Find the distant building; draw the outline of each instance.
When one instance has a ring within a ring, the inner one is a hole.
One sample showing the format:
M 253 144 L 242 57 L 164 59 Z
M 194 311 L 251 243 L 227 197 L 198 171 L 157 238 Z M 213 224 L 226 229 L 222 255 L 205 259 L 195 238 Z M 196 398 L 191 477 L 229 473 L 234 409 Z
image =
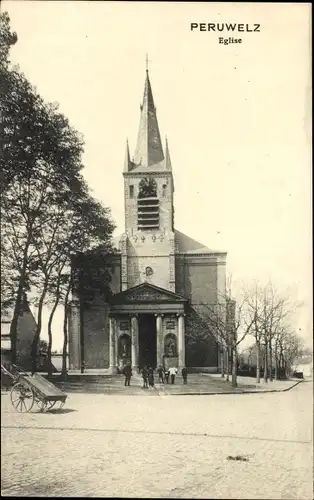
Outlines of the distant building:
M 23 364 L 24 364 L 26 360 L 30 360 L 31 356 L 31 347 L 37 325 L 26 298 L 25 296 L 18 320 L 17 329 L 17 362 Z M 14 312 L 10 312 L 5 315 L 1 316 L 1 357 L 7 359 L 10 357 L 11 350 L 10 329 L 13 313 Z
M 162 145 L 149 75 L 147 70 L 135 156 L 131 160 L 128 143 L 126 149 L 123 176 L 124 184 L 125 231 L 116 241 L 117 252 L 113 255 L 104 257 L 103 264 L 110 268 L 112 278 L 111 285 L 113 295 L 107 303 L 96 297 L 86 306 L 78 289 L 74 287 L 69 327 L 69 369 L 90 368 L 105 368 L 114 373 L 129 361 L 135 370 L 146 365 L 174 365 L 180 368 L 189 363 L 189 354 L 186 350 L 186 316 L 189 309 L 204 304 L 216 304 L 221 296 L 225 296 L 226 266 L 226 252 L 211 250 L 175 228 L 174 205 L 174 180 L 168 142 Z M 213 338 L 208 343 L 206 355 L 193 360 L 193 366 L 203 366 L 217 372 L 219 361 L 217 341 Z M 208 217 L 207 213 L 198 214 L 193 212 L 193 200 L 187 199 L 192 217 Z M 75 275 L 79 271 L 74 263 L 72 270 Z

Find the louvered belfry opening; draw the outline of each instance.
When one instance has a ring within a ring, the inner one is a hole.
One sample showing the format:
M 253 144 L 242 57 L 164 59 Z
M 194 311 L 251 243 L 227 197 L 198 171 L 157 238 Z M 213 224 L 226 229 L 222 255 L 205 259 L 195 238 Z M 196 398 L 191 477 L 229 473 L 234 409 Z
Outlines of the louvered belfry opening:
M 155 229 L 159 229 L 159 200 L 156 198 L 146 198 L 142 199 L 138 199 L 138 229 L 140 230 Z
M 155 180 L 151 178 L 145 178 L 140 181 L 139 188 L 139 193 L 137 203 L 137 208 L 138 230 L 142 230 L 159 229 L 159 200 L 157 196 L 157 184 Z

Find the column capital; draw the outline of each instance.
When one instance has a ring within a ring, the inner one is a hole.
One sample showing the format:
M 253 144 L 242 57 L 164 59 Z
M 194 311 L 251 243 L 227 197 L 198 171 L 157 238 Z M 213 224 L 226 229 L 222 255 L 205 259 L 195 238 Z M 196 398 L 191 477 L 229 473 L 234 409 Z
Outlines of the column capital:
M 184 313 L 177 313 L 176 316 L 179 317 L 184 317 L 187 315 Z
M 154 316 L 157 317 L 164 317 L 164 314 L 162 313 L 154 313 Z

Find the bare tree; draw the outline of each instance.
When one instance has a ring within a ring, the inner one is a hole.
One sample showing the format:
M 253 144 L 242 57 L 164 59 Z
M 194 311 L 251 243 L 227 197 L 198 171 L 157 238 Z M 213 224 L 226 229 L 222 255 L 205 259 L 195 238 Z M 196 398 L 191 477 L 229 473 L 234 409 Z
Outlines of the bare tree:
M 252 318 L 248 319 L 247 313 L 248 311 L 248 297 L 242 289 L 237 301 L 232 298 L 231 279 L 224 294 L 220 294 L 216 304 L 203 304 L 199 311 L 217 341 L 227 352 L 231 354 L 231 364 L 232 386 L 237 388 L 238 347 L 250 331 L 253 325 L 254 319 Z
M 264 382 L 273 381 L 273 362 L 275 359 L 275 377 L 277 372 L 278 365 L 277 361 L 278 335 L 294 311 L 298 304 L 292 304 L 288 296 L 278 292 L 270 280 L 265 287 L 257 282 L 248 293 L 248 305 L 249 307 L 248 322 L 253 321 L 253 326 L 250 333 L 254 337 L 256 348 L 256 379 L 258 384 L 260 381 L 260 366 L 263 364 L 264 370 Z M 263 363 L 261 361 L 261 350 L 263 346 Z
M 294 333 L 287 327 L 283 327 L 277 331 L 276 336 L 276 343 L 275 356 L 277 369 L 276 374 L 278 378 L 282 376 L 287 378 L 291 375 L 291 371 L 293 364 L 298 357 L 303 354 L 304 346 L 302 339 L 296 334 Z

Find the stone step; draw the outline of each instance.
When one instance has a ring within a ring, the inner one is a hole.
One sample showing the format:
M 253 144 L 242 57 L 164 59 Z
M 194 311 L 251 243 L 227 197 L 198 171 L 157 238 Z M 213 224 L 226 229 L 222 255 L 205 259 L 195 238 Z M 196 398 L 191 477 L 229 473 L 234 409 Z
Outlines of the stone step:
M 113 376 L 91 376 L 85 377 L 80 376 L 67 378 L 66 380 L 57 379 L 57 377 L 53 377 L 49 379 L 58 387 L 65 392 L 116 392 L 125 391 L 124 381 L 125 379 L 123 375 L 115 375 Z M 143 380 L 140 374 L 136 374 L 131 377 L 131 387 L 139 389 L 143 389 Z M 161 390 L 168 385 L 166 384 L 160 384 L 157 376 L 154 376 L 154 385 Z M 182 377 L 178 376 L 176 379 L 177 384 L 182 384 Z

